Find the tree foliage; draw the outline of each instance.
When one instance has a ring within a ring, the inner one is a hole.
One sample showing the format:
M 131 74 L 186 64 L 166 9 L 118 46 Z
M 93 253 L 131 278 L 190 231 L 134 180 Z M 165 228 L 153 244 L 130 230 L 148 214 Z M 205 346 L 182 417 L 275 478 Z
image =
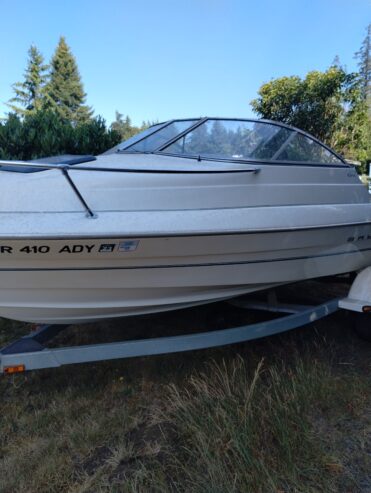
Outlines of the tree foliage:
M 84 91 L 76 61 L 70 50 L 63 36 L 59 40 L 58 45 L 52 58 L 51 63 L 50 79 L 46 88 L 46 106 L 57 112 L 64 120 L 74 123 L 79 123 L 86 122 L 92 117 L 92 109 L 85 104 L 86 100 L 86 94 Z
M 332 65 L 326 72 L 313 71 L 308 73 L 306 77 L 302 79 L 296 76 L 278 78 L 262 85 L 258 92 L 259 97 L 252 101 L 252 107 L 259 116 L 270 119 L 282 121 L 307 131 L 331 146 L 348 159 L 363 162 L 363 172 L 367 162 L 371 161 L 371 24 L 367 28 L 367 34 L 360 49 L 355 55 L 358 60 L 359 73 L 349 73 L 343 68 L 337 55 Z
M 297 76 L 283 77 L 262 85 L 258 93 L 260 97 L 252 101 L 253 110 L 264 118 L 284 122 L 307 131 L 323 141 L 330 141 L 334 128 L 342 112 L 342 98 L 351 78 L 341 68 L 332 67 L 325 72 L 312 71 L 303 79 Z
M 364 163 L 371 158 L 370 151 L 370 122 L 367 115 L 367 108 L 363 94 L 363 79 L 356 73 L 348 73 L 339 65 L 329 67 L 325 72 L 313 71 L 308 73 L 304 79 L 296 76 L 278 78 L 262 85 L 258 92 L 259 97 L 251 102 L 254 111 L 261 117 L 287 123 L 308 132 L 329 145 L 349 159 L 358 160 Z
M 113 130 L 107 129 L 105 122 L 101 117 L 97 117 L 87 122 L 75 124 L 66 121 L 55 112 L 43 110 L 32 114 L 27 114 L 22 118 L 15 114 L 10 114 L 7 120 L 0 124 L 0 159 L 15 159 L 26 160 L 61 154 L 99 154 L 114 146 L 121 141 L 120 135 Z
M 65 121 L 75 124 L 89 121 L 93 113 L 92 109 L 86 105 L 86 95 L 84 91 L 76 61 L 64 37 L 61 37 L 50 64 L 45 66 L 43 56 L 33 44 L 29 50 L 29 57 L 23 81 L 13 84 L 14 96 L 8 104 L 12 111 L 20 116 L 30 115 L 43 109 L 49 109 L 59 114 Z
M 369 24 L 367 28 L 367 33 L 359 51 L 355 53 L 355 57 L 358 61 L 359 73 L 361 84 L 362 95 L 366 103 L 369 117 L 371 120 L 371 24 Z
M 128 139 L 138 133 L 157 123 L 158 122 L 143 121 L 141 126 L 137 126 L 133 125 L 131 120 L 129 116 L 126 116 L 116 110 L 115 115 L 115 119 L 111 125 L 111 129 L 119 133 L 123 141 Z
M 132 126 L 131 120 L 129 116 L 125 116 L 117 111 L 115 113 L 115 120 L 111 125 L 111 129 L 119 133 L 123 141 L 128 139 L 134 135 L 140 130 Z
M 8 104 L 11 110 L 17 114 L 22 115 L 30 114 L 39 111 L 42 107 L 44 103 L 45 87 L 47 80 L 47 73 L 48 65 L 44 64 L 44 58 L 35 45 L 32 44 L 28 52 L 28 58 L 27 67 L 24 74 L 24 81 L 13 84 L 13 89 L 15 94 L 13 98 L 11 98 Z
M 366 165 L 371 159 L 371 121 L 367 106 L 367 102 L 364 96 L 363 87 L 363 79 L 356 74 L 354 74 L 352 83 L 349 86 L 344 96 L 343 110 L 334 128 L 329 144 L 348 159 L 358 161 L 363 164 L 362 171 L 367 172 Z

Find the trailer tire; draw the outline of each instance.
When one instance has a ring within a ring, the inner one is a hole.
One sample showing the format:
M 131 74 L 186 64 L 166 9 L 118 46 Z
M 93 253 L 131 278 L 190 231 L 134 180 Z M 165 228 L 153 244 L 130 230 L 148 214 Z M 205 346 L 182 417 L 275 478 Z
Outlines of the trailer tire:
M 355 316 L 355 320 L 354 327 L 355 331 L 359 337 L 370 342 L 371 342 L 371 314 L 365 313 L 356 313 Z

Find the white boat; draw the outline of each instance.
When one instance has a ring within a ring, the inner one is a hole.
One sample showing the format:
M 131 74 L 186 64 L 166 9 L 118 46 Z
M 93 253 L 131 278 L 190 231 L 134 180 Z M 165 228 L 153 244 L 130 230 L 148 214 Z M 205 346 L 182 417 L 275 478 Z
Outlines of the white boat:
M 301 280 L 356 271 L 371 265 L 371 208 L 367 189 L 360 181 L 354 167 L 322 143 L 300 130 L 271 121 L 202 118 L 187 120 L 174 120 L 156 125 L 98 157 L 62 157 L 31 162 L 1 161 L 0 229 L 0 316 L 29 322 L 65 324 L 162 311 L 234 297 L 239 295 Z

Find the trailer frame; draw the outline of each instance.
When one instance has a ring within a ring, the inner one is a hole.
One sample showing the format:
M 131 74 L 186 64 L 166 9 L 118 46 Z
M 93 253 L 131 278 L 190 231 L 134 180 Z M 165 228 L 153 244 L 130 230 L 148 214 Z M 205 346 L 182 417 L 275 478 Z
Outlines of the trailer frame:
M 320 319 L 333 313 L 339 309 L 339 299 L 334 299 L 316 306 L 307 305 L 282 304 L 264 303 L 257 301 L 241 301 L 237 299 L 230 302 L 235 305 L 243 308 L 281 313 L 285 313 L 285 316 L 271 320 L 225 329 L 182 335 L 86 345 L 64 347 L 48 348 L 45 344 L 66 328 L 66 325 L 39 325 L 29 334 L 11 343 L 0 350 L 0 373 L 7 374 L 16 373 L 31 370 L 59 367 L 64 365 L 102 361 L 143 356 L 149 356 L 218 347 L 243 342 L 276 334 L 297 328 Z

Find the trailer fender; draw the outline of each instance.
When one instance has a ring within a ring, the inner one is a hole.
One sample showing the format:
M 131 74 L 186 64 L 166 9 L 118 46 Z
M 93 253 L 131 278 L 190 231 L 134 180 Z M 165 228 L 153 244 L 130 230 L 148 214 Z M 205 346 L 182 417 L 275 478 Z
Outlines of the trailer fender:
M 347 298 L 345 298 L 339 301 L 339 307 L 345 309 L 361 313 L 371 311 L 371 267 L 367 267 L 358 273 L 351 287 Z

